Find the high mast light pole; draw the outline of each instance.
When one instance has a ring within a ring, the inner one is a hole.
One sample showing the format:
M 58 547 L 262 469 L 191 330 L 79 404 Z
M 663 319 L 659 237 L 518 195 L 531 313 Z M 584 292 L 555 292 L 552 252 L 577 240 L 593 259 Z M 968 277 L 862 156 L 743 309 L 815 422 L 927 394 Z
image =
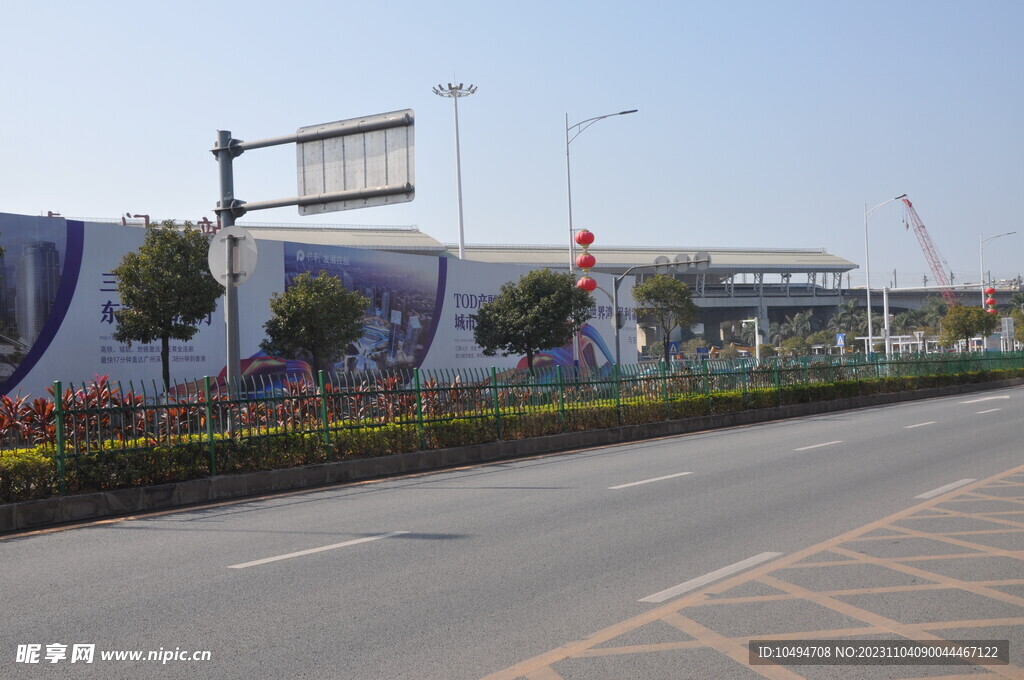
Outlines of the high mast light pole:
M 466 97 L 475 93 L 478 87 L 471 84 L 466 88 L 462 82 L 457 85 L 448 82 L 447 87 L 440 84 L 433 88 L 433 92 L 439 96 L 453 99 L 454 110 L 456 157 L 457 183 L 458 231 L 459 237 L 459 259 L 464 259 L 464 250 L 465 246 L 464 231 L 463 208 L 461 172 L 461 159 L 459 129 L 458 108 L 457 102 L 460 97 Z

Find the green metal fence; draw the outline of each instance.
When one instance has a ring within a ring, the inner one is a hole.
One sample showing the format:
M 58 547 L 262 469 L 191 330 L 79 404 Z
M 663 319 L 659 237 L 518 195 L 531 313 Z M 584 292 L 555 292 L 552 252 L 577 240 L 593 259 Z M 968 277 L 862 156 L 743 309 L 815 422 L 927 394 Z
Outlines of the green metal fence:
M 710 361 L 694 364 L 609 366 L 583 373 L 551 366 L 530 371 L 508 369 L 410 370 L 262 377 L 240 381 L 232 391 L 212 377 L 174 385 L 170 390 L 103 379 L 77 385 L 53 384 L 55 399 L 6 404 L 4 449 L 30 445 L 52 446 L 60 493 L 183 479 L 373 455 L 602 428 L 862 394 L 865 383 L 877 384 L 880 392 L 943 384 L 942 376 L 959 376 L 960 382 L 995 370 L 1024 370 L 1024 353 L 912 355 L 870 359 L 863 356 L 828 356 L 793 359 Z M 931 385 L 920 381 L 931 375 Z

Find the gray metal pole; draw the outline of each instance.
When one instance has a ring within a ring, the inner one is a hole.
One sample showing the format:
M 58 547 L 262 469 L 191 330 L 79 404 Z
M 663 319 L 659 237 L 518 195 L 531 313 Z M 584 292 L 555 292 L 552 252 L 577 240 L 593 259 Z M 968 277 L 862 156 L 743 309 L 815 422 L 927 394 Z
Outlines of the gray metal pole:
M 612 296 L 613 308 L 614 342 L 614 353 L 615 365 L 620 366 L 619 327 L 618 294 L 618 287 L 622 277 L 615 277 L 613 280 L 613 292 Z
M 889 288 L 885 287 L 883 290 L 883 309 L 884 323 L 885 345 L 885 351 L 887 358 L 892 352 L 892 345 L 889 312 Z
M 572 275 L 574 271 L 575 258 L 574 247 L 574 234 L 572 210 L 571 185 L 569 134 L 568 113 L 565 114 L 566 134 L 566 165 L 567 187 L 568 221 L 568 272 Z M 572 344 L 572 359 L 574 367 L 577 363 L 579 354 L 579 342 L 578 333 L 573 335 Z M 618 364 L 617 358 L 615 363 Z
M 459 95 L 455 93 L 452 97 L 454 106 L 455 135 L 456 147 L 457 189 L 458 215 L 459 257 L 460 260 L 465 259 L 464 251 L 465 245 L 462 189 L 461 170 L 461 156 L 459 132 L 458 107 L 457 102 Z
M 227 275 L 225 285 L 226 377 L 230 397 L 235 397 L 236 385 L 240 371 L 238 327 L 238 312 L 235 264 L 236 239 L 229 237 L 226 252 Z M 234 199 L 233 174 L 233 153 L 230 147 L 232 139 L 231 131 L 221 130 L 218 134 L 217 157 L 219 168 L 221 195 L 218 213 L 222 230 L 234 225 L 235 219 L 232 210 Z
M 873 350 L 873 329 L 870 274 L 869 243 L 868 228 L 869 212 L 866 202 L 864 205 L 864 218 L 863 222 L 864 230 L 865 258 L 866 286 L 867 336 L 865 343 L 865 355 L 869 357 Z

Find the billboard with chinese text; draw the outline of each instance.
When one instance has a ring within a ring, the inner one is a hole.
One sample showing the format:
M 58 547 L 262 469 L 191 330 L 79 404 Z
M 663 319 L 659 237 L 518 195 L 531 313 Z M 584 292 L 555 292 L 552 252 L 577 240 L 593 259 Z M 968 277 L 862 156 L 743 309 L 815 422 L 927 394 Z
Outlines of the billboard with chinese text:
M 496 295 L 504 282 L 518 280 L 529 268 L 357 248 L 259 240 L 259 265 L 248 281 L 239 288 L 239 334 L 244 373 L 309 370 L 302 357 L 266 358 L 259 349 L 272 295 L 284 290 L 298 273 L 326 271 L 368 299 L 362 338 L 343 349 L 335 371 L 380 370 L 410 368 L 514 367 L 524 362 L 523 356 L 485 357 L 473 339 L 473 314 Z M 0 392 L 40 395 L 56 380 L 80 383 L 100 374 L 133 386 L 156 384 L 160 379 L 159 343 L 125 345 L 114 341 L 115 315 L 121 304 L 113 271 L 124 254 L 140 247 L 146 233 L 139 227 L 0 213 L 0 276 Z M 171 341 L 171 379 L 180 383 L 223 374 L 225 350 L 223 311 L 218 307 L 189 342 Z M 581 333 L 580 363 L 594 368 L 609 365 L 614 354 L 610 299 L 601 290 L 594 292 L 593 318 Z M 621 334 L 622 362 L 636 362 L 635 323 L 627 323 Z M 549 349 L 538 358 L 539 365 L 572 365 L 571 347 Z M 635 320 L 630 290 L 624 281 L 619 292 L 627 318 Z M 596 275 L 602 290 L 611 291 L 611 276 Z

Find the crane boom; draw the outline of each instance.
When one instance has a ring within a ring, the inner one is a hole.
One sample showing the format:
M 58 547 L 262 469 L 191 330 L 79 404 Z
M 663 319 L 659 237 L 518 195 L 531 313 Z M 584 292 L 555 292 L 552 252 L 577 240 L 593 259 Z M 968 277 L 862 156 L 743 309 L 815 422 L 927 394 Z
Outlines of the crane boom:
M 905 217 L 904 221 L 906 229 L 912 227 L 922 250 L 938 284 L 943 287 L 941 291 L 944 300 L 949 308 L 958 305 L 959 301 L 952 291 L 952 285 L 947 272 L 951 271 L 948 264 L 938 251 L 933 242 L 925 226 L 908 198 L 902 198 L 905 208 Z

